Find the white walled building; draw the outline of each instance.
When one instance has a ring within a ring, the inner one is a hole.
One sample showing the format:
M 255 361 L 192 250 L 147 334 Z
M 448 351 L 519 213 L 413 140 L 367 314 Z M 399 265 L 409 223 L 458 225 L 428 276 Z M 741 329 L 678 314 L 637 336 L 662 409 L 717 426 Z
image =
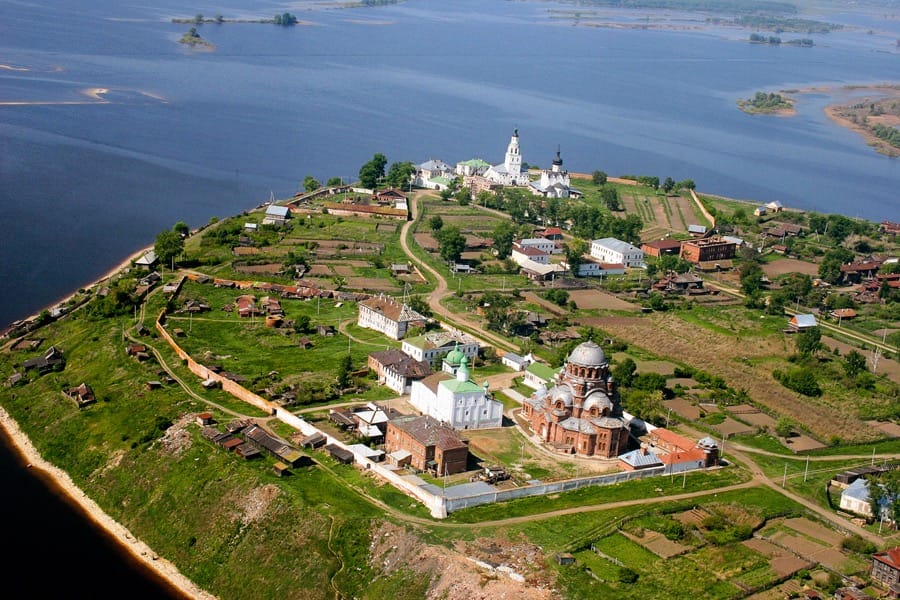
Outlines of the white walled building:
M 526 247 L 536 248 L 550 254 L 557 254 L 562 252 L 562 248 L 553 240 L 542 237 L 537 238 L 525 238 L 521 239 L 516 242 L 519 246 Z
M 523 266 L 526 262 L 530 261 L 534 263 L 545 265 L 549 265 L 550 261 L 550 254 L 537 248 L 526 246 L 522 246 L 514 242 L 510 257 L 518 266 Z
M 418 361 L 433 364 L 436 358 L 442 357 L 454 350 L 458 350 L 470 360 L 477 356 L 480 348 L 478 341 L 466 334 L 457 330 L 449 331 L 442 330 L 428 333 L 403 340 L 401 348 L 402 352 Z
M 642 250 L 633 245 L 615 238 L 605 238 L 596 240 L 591 243 L 590 255 L 601 262 L 615 264 L 622 264 L 626 267 L 642 267 L 644 263 L 644 254 Z
M 410 404 L 421 412 L 451 426 L 455 429 L 474 429 L 493 428 L 502 426 L 503 408 L 502 403 L 493 399 L 488 390 L 487 381 L 482 387 L 470 380 L 467 360 L 463 359 L 456 373 L 455 377 L 443 372 L 437 373 L 422 380 L 413 382 L 410 397 Z
M 432 159 L 416 166 L 416 172 L 413 177 L 413 185 L 423 188 L 441 190 L 446 189 L 448 182 L 455 177 L 453 168 L 448 164 L 438 159 Z
M 616 264 L 604 263 L 585 258 L 578 268 L 578 272 L 575 276 L 582 277 L 594 277 L 616 275 L 623 275 L 625 272 L 625 266 L 622 264 Z M 571 272 L 570 264 L 566 261 L 562 261 L 561 265 Z
M 404 303 L 400 303 L 388 296 L 380 295 L 358 302 L 358 326 L 375 330 L 380 332 L 392 339 L 397 340 L 404 338 L 408 329 L 413 326 L 425 327 L 426 318 Z
M 481 159 L 470 159 L 470 160 L 460 162 L 456 164 L 456 174 L 463 177 L 482 176 L 492 165 Z
M 522 158 L 520 152 L 518 130 L 516 129 L 509 142 L 504 162 L 500 164 L 491 166 L 485 173 L 484 177 L 488 180 L 495 183 L 506 186 L 527 186 L 529 183 L 529 178 L 527 172 L 522 172 Z

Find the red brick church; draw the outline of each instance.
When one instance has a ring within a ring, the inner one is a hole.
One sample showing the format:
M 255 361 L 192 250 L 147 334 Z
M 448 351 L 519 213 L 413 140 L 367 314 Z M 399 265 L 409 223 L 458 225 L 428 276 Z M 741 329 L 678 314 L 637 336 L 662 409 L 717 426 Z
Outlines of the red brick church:
M 578 345 L 569 356 L 553 387 L 549 389 L 542 385 L 523 405 L 523 415 L 528 419 L 535 434 L 555 450 L 584 456 L 615 457 L 626 451 L 629 435 L 629 428 L 622 416 L 614 381 L 609 372 L 609 364 L 602 349 L 593 340 Z

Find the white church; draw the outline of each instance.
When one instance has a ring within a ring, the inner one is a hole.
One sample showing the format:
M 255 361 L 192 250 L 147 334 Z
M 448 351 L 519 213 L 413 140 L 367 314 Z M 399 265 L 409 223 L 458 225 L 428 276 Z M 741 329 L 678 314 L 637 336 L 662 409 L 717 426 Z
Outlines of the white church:
M 459 365 L 455 370 L 455 376 L 443 371 L 412 383 L 409 403 L 419 411 L 449 425 L 455 429 L 478 429 L 502 427 L 503 407 L 501 402 L 494 400 L 488 390 L 487 381 L 482 387 L 471 380 L 468 365 L 468 359 L 459 350 L 453 350 L 445 359 L 445 363 L 451 363 L 457 360 Z M 452 356 L 454 352 L 459 353 L 460 357 Z
M 515 129 L 507 148 L 504 162 L 500 164 L 491 166 L 485 173 L 484 177 L 488 180 L 494 183 L 505 186 L 527 186 L 529 183 L 528 173 L 522 171 L 522 159 L 519 146 L 519 141 L 518 130 Z
M 542 170 L 540 180 L 529 183 L 530 190 L 535 195 L 551 198 L 582 198 L 582 192 L 570 186 L 570 178 L 567 170 L 563 168 L 563 161 L 560 155 L 560 151 L 557 150 L 556 157 L 553 159 L 551 168 Z

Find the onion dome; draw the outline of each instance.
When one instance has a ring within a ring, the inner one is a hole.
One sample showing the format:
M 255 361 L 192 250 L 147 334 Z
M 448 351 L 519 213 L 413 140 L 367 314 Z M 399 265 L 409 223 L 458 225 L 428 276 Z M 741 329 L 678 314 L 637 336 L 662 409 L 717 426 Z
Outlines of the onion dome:
M 579 366 L 590 367 L 599 367 L 607 364 L 605 354 L 600 346 L 592 341 L 587 341 L 576 347 L 568 357 L 568 362 Z

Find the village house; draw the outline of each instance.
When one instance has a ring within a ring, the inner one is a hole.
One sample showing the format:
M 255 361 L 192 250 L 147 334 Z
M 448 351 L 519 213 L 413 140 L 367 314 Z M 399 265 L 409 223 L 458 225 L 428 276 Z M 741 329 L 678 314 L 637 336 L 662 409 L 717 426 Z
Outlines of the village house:
M 518 242 L 514 242 L 512 248 L 510 258 L 521 267 L 528 262 L 544 265 L 550 265 L 550 253 L 537 247 L 529 246 L 521 246 Z
M 421 164 L 417 165 L 415 173 L 413 177 L 413 184 L 418 187 L 436 190 L 446 190 L 454 177 L 454 172 L 451 166 L 444 162 L 438 159 L 431 159 Z
M 593 340 L 578 345 L 569 356 L 554 386 L 549 389 L 542 385 L 523 404 L 523 416 L 529 421 L 532 431 L 554 450 L 583 456 L 616 457 L 626 451 L 630 433 L 622 413 L 614 383 L 610 374 L 608 362 L 602 349 Z
M 420 361 L 396 349 L 389 349 L 370 353 L 368 359 L 368 366 L 376 374 L 378 382 L 401 395 L 409 393 L 413 381 L 420 380 L 432 374 L 431 362 Z
M 706 237 L 708 230 L 706 226 L 697 224 L 689 224 L 688 227 L 688 233 L 694 238 Z
M 524 371 L 525 368 L 534 361 L 534 357 L 530 353 L 525 356 L 521 356 L 511 352 L 505 352 L 501 358 L 501 363 L 514 371 Z
M 561 369 L 555 369 L 543 363 L 535 361 L 528 365 L 525 369 L 522 380 L 522 383 L 535 390 L 539 389 L 543 386 L 549 386 Z
M 413 310 L 407 305 L 383 294 L 358 302 L 358 326 L 378 331 L 390 338 L 396 340 L 402 340 L 411 327 L 424 327 L 426 322 L 425 317 Z
M 260 311 L 256 304 L 255 296 L 247 294 L 236 297 L 235 304 L 237 308 L 238 315 L 242 318 L 247 318 L 261 315 Z
M 594 240 L 591 243 L 590 256 L 603 263 L 616 264 L 622 264 L 626 267 L 644 267 L 644 254 L 642 250 L 633 245 L 612 237 Z
M 289 207 L 274 204 L 270 204 L 266 209 L 264 217 L 262 221 L 262 225 L 270 225 L 281 226 L 285 224 L 291 215 Z
M 285 440 L 267 431 L 258 425 L 254 424 L 240 431 L 247 441 L 252 443 L 259 449 L 267 452 L 282 462 L 292 467 L 297 466 L 303 457 L 302 453 L 292 446 Z
M 538 235 L 549 240 L 558 241 L 563 240 L 563 232 L 560 228 L 556 227 L 548 227 L 539 232 Z
M 154 250 L 151 249 L 135 260 L 135 267 L 149 271 L 155 268 L 158 263 L 158 259 Z
M 65 365 L 65 360 L 62 352 L 55 346 L 51 346 L 43 355 L 22 361 L 22 367 L 25 371 L 32 370 L 37 370 L 41 375 L 55 370 L 62 370 Z
M 555 241 L 545 237 L 536 237 L 534 238 L 524 238 L 518 240 L 514 243 L 521 247 L 525 247 L 536 248 L 548 254 L 557 254 L 562 253 L 562 247 Z
M 799 314 L 794 316 L 790 319 L 788 324 L 790 332 L 802 332 L 814 328 L 818 326 L 815 316 L 812 314 Z
M 649 450 L 643 445 L 639 448 L 625 453 L 618 457 L 618 463 L 619 467 L 626 471 L 633 471 L 659 467 L 664 466 L 662 462 L 653 451 Z
M 419 411 L 449 425 L 455 429 L 474 429 L 493 428 L 502 426 L 503 404 L 493 398 L 488 389 L 487 382 L 480 386 L 471 380 L 466 357 L 460 353 L 460 363 L 454 375 L 442 371 L 412 383 L 409 403 Z
M 77 406 L 82 407 L 94 403 L 96 399 L 93 391 L 90 386 L 85 383 L 82 383 L 78 386 L 70 388 L 66 391 L 66 395 L 75 402 Z
M 881 260 L 867 260 L 840 265 L 841 283 L 846 284 L 857 284 L 864 280 L 870 280 L 875 278 L 883 263 Z
M 394 464 L 405 462 L 418 471 L 429 471 L 438 476 L 455 474 L 466 471 L 468 458 L 468 443 L 460 437 L 449 425 L 444 425 L 429 415 L 399 417 L 388 422 L 385 449 Z
M 894 547 L 894 548 L 879 552 L 872 555 L 873 562 L 871 575 L 872 579 L 888 589 L 894 598 L 900 597 L 900 547 Z
M 403 352 L 416 360 L 425 362 L 430 365 L 434 365 L 436 360 L 455 350 L 459 351 L 470 360 L 474 359 L 478 354 L 481 345 L 476 339 L 458 330 L 441 330 L 426 333 L 422 335 L 404 339 L 401 346 Z

